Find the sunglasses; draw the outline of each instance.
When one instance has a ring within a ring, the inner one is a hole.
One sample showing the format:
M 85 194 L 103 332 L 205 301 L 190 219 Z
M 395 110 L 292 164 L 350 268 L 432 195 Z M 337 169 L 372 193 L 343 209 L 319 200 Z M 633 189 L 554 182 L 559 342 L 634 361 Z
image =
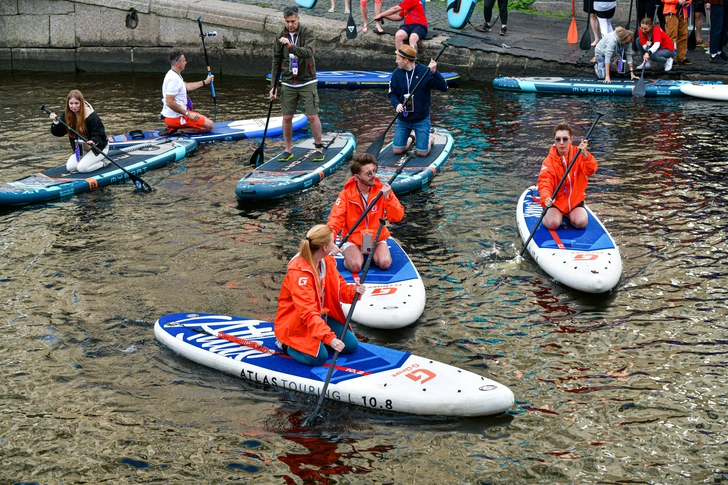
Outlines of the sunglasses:
M 565 137 L 561 138 L 562 137 L 555 137 L 554 139 L 556 143 L 565 143 L 569 141 L 570 139 L 569 137 Z
M 376 168 L 375 170 L 366 172 L 367 173 L 359 174 L 360 176 L 364 175 L 368 177 L 371 177 L 377 173 L 377 172 Z
M 284 16 L 286 16 L 293 15 L 298 13 L 298 8 L 295 6 L 291 7 L 288 7 L 284 8 L 283 12 Z

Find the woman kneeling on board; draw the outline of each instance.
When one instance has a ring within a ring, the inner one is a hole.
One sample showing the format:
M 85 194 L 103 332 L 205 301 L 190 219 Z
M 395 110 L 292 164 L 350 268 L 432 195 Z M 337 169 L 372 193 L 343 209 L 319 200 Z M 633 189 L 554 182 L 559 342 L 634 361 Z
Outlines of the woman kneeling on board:
M 87 173 L 100 169 L 109 163 L 101 152 L 108 153 L 109 149 L 104 126 L 101 120 L 79 90 L 71 90 L 66 99 L 65 110 L 60 116 L 52 112 L 49 117 L 53 122 L 51 129 L 52 134 L 59 137 L 68 136 L 74 153 L 68 159 L 66 167 L 69 172 Z M 77 139 L 75 134 L 68 131 L 61 121 L 67 124 L 89 140 L 85 143 Z
M 338 338 L 343 328 L 342 322 L 347 322 L 340 303 L 352 303 L 356 294 L 364 295 L 366 288 L 363 284 L 349 285 L 337 270 L 336 261 L 329 253 L 336 250 L 333 231 L 327 225 L 316 225 L 307 232 L 306 239 L 301 242 L 299 253 L 289 262 L 278 300 L 278 308 L 274 322 L 275 335 L 286 353 L 302 364 L 313 366 L 322 365 L 328 358 L 327 346 L 343 354 L 353 353 L 359 344 L 351 329 L 347 329 L 343 341 Z
M 572 129 L 567 123 L 563 122 L 555 126 L 553 131 L 554 143 L 542 164 L 538 180 L 538 189 L 542 207 L 548 208 L 543 220 L 543 226 L 550 230 L 556 230 L 561 224 L 563 216 L 565 213 L 573 226 L 578 229 L 586 228 L 588 221 L 588 214 L 584 208 L 585 192 L 588 182 L 588 178 L 598 170 L 597 162 L 593 155 L 587 152 L 588 140 L 584 138 L 578 147 L 572 145 Z M 567 168 L 579 150 L 581 151 L 561 189 L 554 199 L 553 191 L 564 175 Z

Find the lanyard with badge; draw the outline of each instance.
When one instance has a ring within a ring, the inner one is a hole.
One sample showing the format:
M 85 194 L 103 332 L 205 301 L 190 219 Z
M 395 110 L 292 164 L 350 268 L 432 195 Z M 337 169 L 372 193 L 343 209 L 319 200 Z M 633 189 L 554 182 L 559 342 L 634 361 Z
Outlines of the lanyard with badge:
M 297 57 L 293 53 L 289 53 L 290 65 L 291 72 L 294 78 L 294 84 L 296 84 L 296 80 L 298 72 L 298 68 Z M 299 38 L 299 34 L 294 34 L 289 32 L 289 36 L 291 45 L 296 46 Z
M 407 85 L 407 92 L 404 96 L 403 111 L 402 113 L 403 117 L 407 117 L 410 112 L 414 112 L 413 96 L 410 93 L 411 82 L 414 78 L 417 64 L 415 64 L 410 76 L 408 76 L 407 71 L 404 72 Z M 409 106 L 409 110 L 406 108 Z

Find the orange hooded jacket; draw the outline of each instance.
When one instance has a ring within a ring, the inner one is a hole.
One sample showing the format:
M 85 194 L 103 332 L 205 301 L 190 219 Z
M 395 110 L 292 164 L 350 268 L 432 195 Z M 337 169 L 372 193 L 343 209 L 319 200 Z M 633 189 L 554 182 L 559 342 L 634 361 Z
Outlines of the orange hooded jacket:
M 585 193 L 589 177 L 597 171 L 597 161 L 591 153 L 585 158 L 582 152 L 578 158 L 561 188 L 560 193 L 554 198 L 552 194 L 578 150 L 578 146 L 570 145 L 568 157 L 562 157 L 558 154 L 556 146 L 552 146 L 542 165 L 538 180 L 538 189 L 542 207 L 545 207 L 545 202 L 548 197 L 555 199 L 554 206 L 558 208 L 563 214 L 567 214 L 585 200 Z
M 347 320 L 340 303 L 352 303 L 355 295 L 354 285 L 348 284 L 337 270 L 335 258 L 328 256 L 324 257 L 325 272 L 322 272 L 322 287 L 317 284 L 315 274 L 310 264 L 298 254 L 288 263 L 288 271 L 284 279 L 278 299 L 278 308 L 274 321 L 274 332 L 280 342 L 301 352 L 315 357 L 319 350 L 319 341 L 327 345 L 337 337 L 321 316 L 325 313 L 342 324 Z
M 377 178 L 374 185 L 370 190 L 366 203 L 357 187 L 356 178 L 352 176 L 346 183 L 339 195 L 328 218 L 327 225 L 337 234 L 343 230 L 342 237 L 347 234 L 353 225 L 364 212 L 366 205 L 376 197 L 384 184 Z M 372 208 L 349 238 L 348 241 L 358 246 L 362 246 L 362 236 L 361 231 L 367 229 L 373 231 L 373 238 L 379 227 L 379 219 L 382 215 L 382 211 L 386 210 L 387 221 L 395 223 L 401 221 L 404 216 L 404 208 L 400 203 L 393 191 L 387 200 L 383 195 Z M 383 241 L 391 235 L 385 225 L 382 230 L 379 241 Z

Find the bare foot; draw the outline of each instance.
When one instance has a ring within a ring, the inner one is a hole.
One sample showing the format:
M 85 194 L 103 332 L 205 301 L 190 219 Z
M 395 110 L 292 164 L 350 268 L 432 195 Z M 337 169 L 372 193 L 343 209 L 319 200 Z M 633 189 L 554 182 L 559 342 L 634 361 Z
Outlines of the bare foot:
M 366 25 L 364 25 L 362 29 L 362 33 L 364 33 L 368 32 L 368 26 Z

